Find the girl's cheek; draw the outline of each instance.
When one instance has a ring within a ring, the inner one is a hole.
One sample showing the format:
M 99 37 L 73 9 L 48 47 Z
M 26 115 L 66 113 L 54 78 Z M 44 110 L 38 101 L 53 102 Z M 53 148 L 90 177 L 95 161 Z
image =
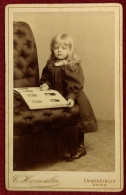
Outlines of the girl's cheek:
M 52 52 L 55 54 L 58 52 L 55 50 Z

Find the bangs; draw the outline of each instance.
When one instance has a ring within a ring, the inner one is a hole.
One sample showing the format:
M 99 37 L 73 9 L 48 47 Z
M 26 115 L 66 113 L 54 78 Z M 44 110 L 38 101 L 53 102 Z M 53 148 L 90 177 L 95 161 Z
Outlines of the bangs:
M 55 45 L 61 45 L 70 46 L 70 44 L 67 40 L 61 39 L 59 39 L 55 41 L 54 44 Z
M 52 41 L 51 45 L 51 49 L 53 49 L 54 45 L 62 45 L 69 46 L 70 50 L 73 46 L 73 42 L 71 38 L 71 37 L 66 34 L 61 34 L 63 35 L 59 35 L 55 37 Z

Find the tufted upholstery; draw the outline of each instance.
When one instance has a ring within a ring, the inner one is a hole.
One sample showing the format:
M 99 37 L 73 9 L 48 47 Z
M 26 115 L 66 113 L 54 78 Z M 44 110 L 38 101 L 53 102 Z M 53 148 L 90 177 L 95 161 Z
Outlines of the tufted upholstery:
M 14 22 L 13 42 L 14 52 L 14 87 L 16 87 L 39 86 L 39 77 L 38 64 L 36 47 L 34 38 L 30 28 L 29 25 L 23 22 Z
M 78 121 L 79 121 L 79 116 L 77 115 L 78 111 L 78 107 L 76 104 L 74 107 L 70 108 L 62 108 L 52 109 L 34 110 L 29 110 L 27 106 L 24 102 L 24 101 L 20 99 L 20 100 L 16 98 L 14 103 L 17 103 L 13 105 L 16 105 L 14 111 L 14 135 L 16 136 L 29 134 L 36 132 L 45 130 L 45 127 L 47 127 L 50 129 L 59 129 L 63 126 L 64 128 L 69 125 L 70 126 L 76 124 L 76 120 Z M 73 119 L 77 118 L 74 120 Z
M 81 127 L 78 114 L 78 106 L 76 105 L 72 108 L 44 109 L 46 110 L 29 110 L 27 106 L 23 100 L 19 95 L 14 94 L 14 149 L 13 154 L 14 166 L 14 170 L 22 170 L 24 166 L 25 168 L 36 163 L 40 163 L 47 160 L 54 159 L 58 159 L 62 155 L 68 150 L 72 152 L 76 150 L 78 145 L 78 131 Z M 37 55 L 36 47 L 34 38 L 31 30 L 28 24 L 21 22 L 14 22 L 14 27 L 13 31 L 14 35 L 14 87 L 30 87 L 39 86 L 39 75 Z

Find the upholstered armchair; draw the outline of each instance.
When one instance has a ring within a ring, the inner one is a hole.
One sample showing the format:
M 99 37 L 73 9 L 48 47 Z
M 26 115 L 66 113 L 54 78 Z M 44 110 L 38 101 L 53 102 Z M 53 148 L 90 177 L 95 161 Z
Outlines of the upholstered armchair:
M 14 93 L 14 126 L 13 149 L 13 160 L 14 170 L 21 170 L 30 166 L 34 165 L 38 163 L 42 163 L 48 160 L 56 160 L 64 157 L 64 153 L 68 150 L 73 153 L 77 149 L 78 143 L 78 126 L 82 124 L 79 123 L 78 110 L 78 106 L 76 105 L 72 108 L 45 109 L 43 110 L 30 110 L 20 96 Z M 36 46 L 34 38 L 31 30 L 28 24 L 24 22 L 14 22 L 13 34 L 14 42 L 14 87 L 39 87 L 39 72 L 37 54 Z

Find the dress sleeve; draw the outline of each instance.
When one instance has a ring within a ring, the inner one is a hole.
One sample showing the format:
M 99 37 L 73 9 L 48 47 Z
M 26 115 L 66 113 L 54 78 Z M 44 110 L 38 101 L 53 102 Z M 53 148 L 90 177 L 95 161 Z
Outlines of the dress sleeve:
M 76 64 L 72 66 L 66 65 L 65 70 L 65 77 L 66 91 L 67 97 L 65 98 L 70 99 L 68 98 L 73 99 L 75 100 L 77 98 L 78 94 L 79 93 L 82 88 L 83 90 L 84 78 L 83 71 L 81 66 L 80 64 Z
M 42 72 L 41 78 L 40 81 L 40 85 L 41 85 L 45 83 L 49 86 L 50 89 L 51 87 L 50 78 L 49 74 L 48 63 L 44 68 Z

